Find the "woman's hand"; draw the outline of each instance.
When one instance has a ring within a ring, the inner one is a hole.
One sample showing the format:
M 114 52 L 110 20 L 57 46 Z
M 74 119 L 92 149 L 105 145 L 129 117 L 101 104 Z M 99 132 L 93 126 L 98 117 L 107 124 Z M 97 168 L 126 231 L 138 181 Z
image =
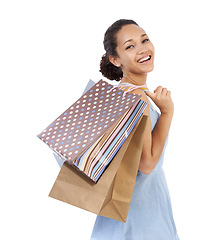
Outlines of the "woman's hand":
M 160 110 L 161 112 L 161 114 L 169 114 L 173 115 L 174 109 L 174 105 L 171 96 L 171 92 L 166 89 L 168 88 L 163 88 L 160 86 L 158 86 L 154 91 L 154 93 L 148 91 L 147 93 L 146 91 L 146 95 L 150 97 Z
M 147 127 L 146 125 L 144 136 L 143 149 L 139 167 L 139 170 L 145 174 L 149 174 L 152 172 L 160 158 L 168 135 L 173 115 L 174 107 L 173 102 L 171 98 L 171 93 L 165 88 L 157 87 L 154 93 L 150 92 L 145 92 L 140 89 L 136 89 L 131 92 L 141 95 L 141 100 L 148 102 L 147 96 L 149 96 L 161 111 L 161 115 L 158 120 L 152 132 L 150 113 L 148 106 L 144 111 L 144 115 L 148 115 Z

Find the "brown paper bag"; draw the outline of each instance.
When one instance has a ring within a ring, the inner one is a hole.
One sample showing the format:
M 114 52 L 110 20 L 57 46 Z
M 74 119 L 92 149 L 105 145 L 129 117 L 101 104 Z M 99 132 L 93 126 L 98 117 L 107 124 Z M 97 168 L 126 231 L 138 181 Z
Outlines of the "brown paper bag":
M 76 169 L 69 165 L 65 162 L 62 167 L 49 195 L 49 196 L 86 210 L 100 215 L 124 222 L 126 222 L 127 217 L 135 182 L 138 170 L 140 158 L 142 153 L 143 137 L 145 126 L 146 126 L 147 116 L 142 115 L 132 131 L 114 158 L 97 183 L 93 182 L 83 175 Z

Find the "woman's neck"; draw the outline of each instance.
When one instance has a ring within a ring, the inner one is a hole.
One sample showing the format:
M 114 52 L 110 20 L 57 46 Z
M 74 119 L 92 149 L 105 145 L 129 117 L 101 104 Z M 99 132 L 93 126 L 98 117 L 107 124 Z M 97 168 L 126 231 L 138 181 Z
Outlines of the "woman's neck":
M 147 74 L 139 75 L 130 74 L 126 74 L 124 73 L 120 83 L 126 82 L 136 85 L 146 85 Z

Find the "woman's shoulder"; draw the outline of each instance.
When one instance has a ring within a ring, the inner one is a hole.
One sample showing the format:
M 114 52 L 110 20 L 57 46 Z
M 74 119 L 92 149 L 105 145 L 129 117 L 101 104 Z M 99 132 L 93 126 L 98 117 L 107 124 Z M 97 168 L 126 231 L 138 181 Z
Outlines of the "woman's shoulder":
M 147 96 L 145 92 L 145 91 L 149 90 L 148 89 L 146 85 L 141 86 L 135 85 L 128 83 L 121 83 L 116 86 L 118 87 L 124 91 L 124 92 L 128 92 L 142 96 L 140 98 L 140 99 L 148 103 L 149 103 L 148 97 Z M 148 110 L 150 108 L 146 108 L 148 112 Z
M 141 96 L 140 99 L 148 103 L 149 103 L 149 102 L 148 98 L 146 94 L 142 89 L 138 88 L 139 89 L 135 89 L 131 91 L 131 93 L 140 95 Z
M 123 83 L 118 84 L 118 87 L 124 91 L 127 92 L 131 92 L 131 93 L 140 95 L 145 101 L 148 100 L 147 95 L 146 97 L 145 91 L 149 90 L 148 89 L 146 85 L 138 86 L 139 85 L 134 85 L 130 83 L 123 82 Z

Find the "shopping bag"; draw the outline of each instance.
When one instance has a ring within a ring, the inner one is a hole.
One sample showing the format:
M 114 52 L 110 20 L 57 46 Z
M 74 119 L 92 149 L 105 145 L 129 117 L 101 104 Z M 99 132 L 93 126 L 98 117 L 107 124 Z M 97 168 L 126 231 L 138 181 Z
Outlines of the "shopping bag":
M 126 93 L 118 88 L 114 88 L 111 84 L 101 80 L 91 88 L 70 107 L 37 136 L 51 148 L 65 161 L 79 170 L 83 174 L 95 182 L 97 182 L 131 132 L 147 105 L 144 101 L 140 100 L 140 96 L 136 94 Z
M 142 151 L 143 139 L 144 131 L 146 126 L 147 116 L 142 115 L 136 124 L 126 140 L 122 145 L 113 160 L 108 166 L 104 173 L 97 183 L 93 182 L 85 176 L 84 176 L 76 169 L 71 166 L 65 161 L 51 190 L 49 196 L 75 206 L 91 212 L 100 215 L 120 221 L 126 222 L 127 217 L 132 195 L 137 174 Z
M 53 155 L 57 162 L 60 168 L 61 168 L 65 160 L 60 157 L 59 155 L 54 152 L 53 151 Z M 95 85 L 95 82 L 94 81 L 90 79 L 87 84 L 82 94 L 82 95 L 86 93 L 89 89 Z

